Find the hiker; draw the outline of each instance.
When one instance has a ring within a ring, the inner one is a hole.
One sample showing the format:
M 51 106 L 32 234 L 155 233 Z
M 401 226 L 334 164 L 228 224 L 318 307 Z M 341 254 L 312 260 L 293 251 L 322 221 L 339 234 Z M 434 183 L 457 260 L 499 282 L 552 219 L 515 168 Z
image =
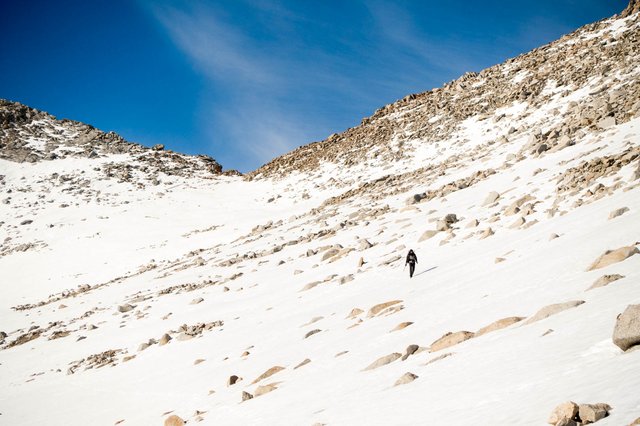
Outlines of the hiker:
M 407 255 L 405 265 L 406 267 L 406 264 L 409 264 L 410 270 L 409 269 L 411 279 L 413 275 L 415 270 L 415 265 L 418 261 L 416 255 L 412 249 L 410 249 Z

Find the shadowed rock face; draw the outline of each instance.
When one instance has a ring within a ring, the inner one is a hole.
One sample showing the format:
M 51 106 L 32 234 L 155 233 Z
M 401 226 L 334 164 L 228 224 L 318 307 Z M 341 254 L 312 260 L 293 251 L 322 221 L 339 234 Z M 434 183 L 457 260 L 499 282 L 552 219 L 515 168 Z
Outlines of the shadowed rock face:
M 621 16 L 622 17 L 628 17 L 640 11 L 640 0 L 630 0 L 630 1 L 627 7 L 622 11 Z

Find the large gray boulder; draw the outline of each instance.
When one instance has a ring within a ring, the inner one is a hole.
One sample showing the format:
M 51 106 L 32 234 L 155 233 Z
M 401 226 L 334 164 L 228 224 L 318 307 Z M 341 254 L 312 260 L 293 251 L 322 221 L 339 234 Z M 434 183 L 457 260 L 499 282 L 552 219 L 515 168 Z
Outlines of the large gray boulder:
M 621 315 L 619 315 L 613 333 L 613 343 L 625 351 L 636 345 L 640 344 L 640 304 L 635 305 L 629 305 Z

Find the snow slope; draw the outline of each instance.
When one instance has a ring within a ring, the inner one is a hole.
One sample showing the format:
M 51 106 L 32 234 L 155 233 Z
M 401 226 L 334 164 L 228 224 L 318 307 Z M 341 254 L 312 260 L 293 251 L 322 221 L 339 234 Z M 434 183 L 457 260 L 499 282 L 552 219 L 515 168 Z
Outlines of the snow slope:
M 538 110 L 517 102 L 488 117 L 472 117 L 459 124 L 446 140 L 411 139 L 404 148 L 413 154 L 395 161 L 359 163 L 347 169 L 329 161 L 311 173 L 302 171 L 275 178 L 216 177 L 161 175 L 159 185 L 145 186 L 104 176 L 101 166 L 114 161 L 139 161 L 127 154 L 24 163 L 0 160 L 1 277 L 0 330 L 8 333 L 0 350 L 0 424 L 160 425 L 171 412 L 192 423 L 223 425 L 270 424 L 544 425 L 553 408 L 562 402 L 607 403 L 614 409 L 601 425 L 627 425 L 640 416 L 640 351 L 622 352 L 611 340 L 617 315 L 630 304 L 640 304 L 640 254 L 592 271 L 589 266 L 607 250 L 640 245 L 640 117 L 604 127 L 588 126 L 562 149 L 534 152 L 528 130 L 502 143 L 495 139 L 513 127 L 550 126 L 574 103 L 613 79 L 613 75 L 567 94 L 548 85 L 552 101 Z M 447 332 L 475 332 L 497 320 L 518 316 L 518 322 L 437 351 L 434 343 Z M 543 307 L 571 301 L 585 302 L 538 321 L 529 321 Z M 384 356 L 405 353 L 409 344 L 420 347 L 409 356 L 372 369 L 366 368 Z M 420 259 L 415 277 L 410 280 L 402 260 L 411 247 Z M 616 274 L 623 276 L 607 285 L 586 291 L 599 277 Z M 409 383 L 393 386 L 407 371 L 418 377 Z M 615 78 L 633 82 L 635 68 Z M 621 21 L 611 20 L 611 31 L 623 31 Z M 454 223 L 441 222 L 449 213 L 457 215 Z M 627 207 L 621 215 L 610 218 L 611 211 Z M 231 375 L 242 379 L 229 385 Z M 244 391 L 254 397 L 243 402 Z

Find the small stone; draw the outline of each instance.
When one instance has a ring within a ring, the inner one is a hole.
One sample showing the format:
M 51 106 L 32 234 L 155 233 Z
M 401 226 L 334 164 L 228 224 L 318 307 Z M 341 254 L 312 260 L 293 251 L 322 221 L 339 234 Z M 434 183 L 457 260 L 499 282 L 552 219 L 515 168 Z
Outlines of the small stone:
M 242 378 L 236 375 L 232 375 L 228 378 L 227 382 L 227 386 L 231 386 L 236 384 L 238 381 L 242 380 Z
M 190 303 L 191 305 L 198 304 L 204 301 L 205 300 L 201 297 L 200 297 L 193 299 Z
M 123 304 L 125 305 L 121 305 L 117 308 L 120 313 L 125 313 L 130 311 L 134 309 L 136 307 L 130 304 Z
M 164 420 L 164 426 L 181 426 L 185 425 L 185 421 L 178 416 L 177 415 L 173 415 Z
M 606 286 L 612 282 L 616 281 L 620 279 L 624 278 L 624 276 L 619 274 L 608 274 L 602 276 L 595 281 L 587 290 L 591 290 L 597 288 Z
M 269 384 L 265 385 L 262 385 L 257 387 L 254 392 L 254 397 L 258 397 L 265 394 L 277 389 L 277 386 L 274 384 Z
M 402 357 L 403 356 L 399 353 L 394 353 L 387 355 L 380 358 L 375 361 L 368 366 L 364 369 L 366 371 L 375 369 L 388 364 Z
M 620 208 L 613 211 L 609 214 L 608 219 L 610 220 L 622 215 L 630 210 L 626 207 L 622 207 L 624 208 Z
M 407 347 L 404 355 L 403 355 L 401 360 L 403 361 L 407 359 L 408 357 L 412 355 L 418 351 L 419 347 L 419 345 L 413 344 Z
M 254 398 L 255 397 L 251 394 L 245 391 L 243 391 L 242 394 L 242 400 L 243 402 Z
M 162 346 L 162 345 L 166 345 L 170 340 L 172 340 L 171 336 L 168 334 L 166 333 L 159 339 L 158 344 Z
M 304 338 L 306 339 L 307 338 L 317 333 L 321 332 L 321 330 L 319 329 L 314 329 L 305 334 Z
M 397 386 L 407 384 L 415 380 L 418 376 L 410 372 L 407 372 L 402 376 L 395 382 L 394 386 Z

